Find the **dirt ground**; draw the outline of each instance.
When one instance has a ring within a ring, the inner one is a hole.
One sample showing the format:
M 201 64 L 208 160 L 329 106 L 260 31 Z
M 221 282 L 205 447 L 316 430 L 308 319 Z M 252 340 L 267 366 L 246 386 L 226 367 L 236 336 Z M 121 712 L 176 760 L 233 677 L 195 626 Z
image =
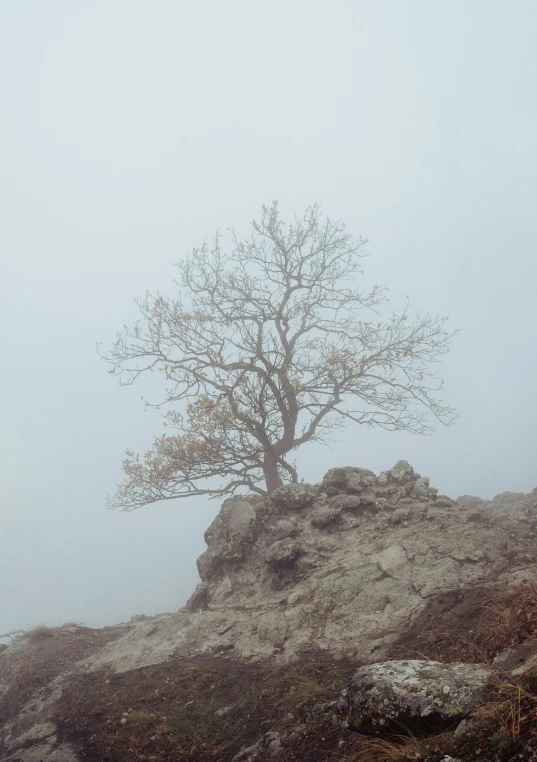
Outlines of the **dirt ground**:
M 30 700 L 37 690 L 49 684 L 52 680 L 70 670 L 76 662 L 89 657 L 108 643 L 124 634 L 125 630 L 119 627 L 110 627 L 98 629 L 75 625 L 69 625 L 59 628 L 39 627 L 31 632 L 26 646 L 7 660 L 2 662 L 0 677 L 12 687 L 2 696 L 0 703 L 0 727 L 4 726 L 8 721 L 17 715 L 25 704 Z
M 128 760 L 230 760 L 242 747 L 254 744 L 267 730 L 300 724 L 315 714 L 320 721 L 306 728 L 295 753 L 291 750 L 286 759 L 317 760 L 341 759 L 344 752 L 354 750 L 359 739 L 331 723 L 334 700 L 355 669 L 355 664 L 313 660 L 286 669 L 247 665 L 212 658 L 188 660 L 172 659 L 166 663 L 118 674 L 99 673 L 79 676 L 73 680 L 60 702 L 57 719 L 62 740 L 73 742 L 88 762 L 118 762 Z

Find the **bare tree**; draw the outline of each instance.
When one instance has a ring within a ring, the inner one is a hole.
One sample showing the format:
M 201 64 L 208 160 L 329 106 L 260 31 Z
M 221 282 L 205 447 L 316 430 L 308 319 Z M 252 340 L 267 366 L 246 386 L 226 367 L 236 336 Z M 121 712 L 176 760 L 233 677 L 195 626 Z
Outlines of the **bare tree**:
M 264 495 L 287 481 L 298 482 L 297 470 L 288 455 L 307 442 L 327 442 L 333 432 L 350 423 L 425 434 L 433 430 L 430 417 L 449 425 L 456 418 L 453 410 L 436 397 L 442 386 L 433 367 L 448 350 L 453 333 L 446 330 L 444 318 L 429 314 L 409 318 L 407 309 L 381 322 L 377 310 L 386 299 L 384 286 L 362 291 L 353 281 L 360 273 L 366 239 L 354 240 L 341 222 L 322 218 L 318 204 L 307 209 L 303 216 L 285 226 L 274 201 L 252 225 L 252 234 L 242 241 L 232 229 L 232 246 L 228 253 L 221 246 L 219 233 L 177 265 L 182 291 L 177 299 L 148 295 L 136 300 L 143 319 L 120 333 L 110 353 L 104 356 L 123 384 L 131 384 L 145 371 L 160 370 L 168 383 L 164 400 L 155 407 L 172 406 L 164 416 L 172 432 L 158 437 L 143 458 L 128 451 L 123 466 L 125 477 L 109 506 L 130 510 L 155 501 L 205 494 L 214 496 L 231 495 L 242 487 Z

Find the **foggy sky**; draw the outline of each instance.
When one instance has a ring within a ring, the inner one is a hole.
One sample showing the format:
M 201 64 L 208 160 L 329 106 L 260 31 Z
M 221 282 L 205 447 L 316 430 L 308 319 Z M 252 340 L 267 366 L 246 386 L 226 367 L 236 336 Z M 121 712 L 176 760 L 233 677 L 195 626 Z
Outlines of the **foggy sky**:
M 459 409 L 460 422 L 427 438 L 350 427 L 332 449 L 315 446 L 296 453 L 301 477 L 315 484 L 332 465 L 356 465 L 380 471 L 405 458 L 442 493 L 491 496 L 504 490 L 529 491 L 536 485 L 537 271 L 537 51 L 537 6 L 533 0 L 453 0 L 449 3 L 390 0 L 253 0 L 156 0 L 20 0 L 0 3 L 0 329 L 2 346 L 0 444 L 0 633 L 27 626 L 76 620 L 96 627 L 128 619 L 132 614 L 174 611 L 185 602 L 198 580 L 194 559 L 204 550 L 203 534 L 220 503 L 199 498 L 154 505 L 129 514 L 105 511 L 105 493 L 115 489 L 125 448 L 144 452 L 161 429 L 159 414 L 143 409 L 144 383 L 120 389 L 95 351 L 95 341 L 109 346 L 121 326 L 137 318 L 132 296 L 159 289 L 170 292 L 172 265 L 219 226 L 233 226 L 245 234 L 262 204 L 278 198 L 284 215 L 320 200 L 326 213 L 344 220 L 352 233 L 370 237 L 365 279 L 386 283 L 397 309 L 408 295 L 414 309 L 449 315 L 451 327 L 462 329 L 441 369 L 446 381 L 445 399 Z

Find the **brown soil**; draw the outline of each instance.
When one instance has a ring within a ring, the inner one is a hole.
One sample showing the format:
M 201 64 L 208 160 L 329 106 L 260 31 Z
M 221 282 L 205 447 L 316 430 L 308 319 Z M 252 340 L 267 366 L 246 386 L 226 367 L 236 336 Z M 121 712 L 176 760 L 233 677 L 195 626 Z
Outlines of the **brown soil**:
M 315 717 L 315 722 L 306 725 L 295 746 L 278 759 L 311 761 L 344 759 L 344 755 L 355 755 L 361 738 L 343 730 L 332 722 L 333 703 L 339 692 L 348 682 L 356 666 L 352 663 L 311 661 L 283 669 L 265 665 L 252 666 L 213 658 L 185 660 L 173 659 L 165 663 L 118 674 L 97 673 L 73 677 L 58 706 L 57 719 L 61 740 L 71 742 L 87 762 L 126 762 L 135 761 L 176 762 L 180 760 L 229 761 L 243 747 L 254 744 L 267 731 L 303 724 Z M 215 714 L 226 707 L 230 707 L 222 717 Z
M 27 634 L 28 645 L 2 663 L 2 679 L 12 686 L 8 692 L 2 696 L 0 703 L 0 728 L 18 714 L 22 708 L 37 692 L 57 677 L 72 669 L 75 662 L 88 657 L 105 646 L 109 642 L 123 635 L 125 630 L 119 627 L 110 627 L 97 630 L 82 626 L 77 626 L 74 632 L 66 628 L 58 628 L 40 627 Z
M 425 658 L 446 662 L 491 662 L 504 648 L 537 636 L 537 587 L 521 585 L 516 590 L 479 587 L 463 591 L 454 591 L 432 598 L 408 631 L 392 644 L 387 658 Z

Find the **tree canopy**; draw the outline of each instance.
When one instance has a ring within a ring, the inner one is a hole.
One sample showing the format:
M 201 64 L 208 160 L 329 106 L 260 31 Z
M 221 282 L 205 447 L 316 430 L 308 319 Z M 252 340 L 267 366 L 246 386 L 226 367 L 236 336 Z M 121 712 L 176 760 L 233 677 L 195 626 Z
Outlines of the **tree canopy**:
M 124 479 L 108 506 L 129 510 L 157 501 L 197 495 L 228 496 L 243 488 L 265 495 L 287 481 L 298 482 L 296 466 L 288 456 L 307 442 L 327 443 L 346 423 L 428 434 L 439 421 L 449 426 L 455 419 L 455 411 L 438 397 L 443 387 L 435 366 L 449 349 L 453 331 L 446 330 L 446 319 L 432 314 L 410 316 L 408 304 L 401 312 L 382 319 L 381 307 L 387 300 L 384 286 L 360 287 L 366 238 L 352 238 L 341 221 L 322 217 L 319 205 L 314 205 L 285 225 L 275 201 L 252 224 L 251 234 L 242 240 L 233 229 L 229 249 L 223 246 L 220 232 L 177 264 L 179 293 L 175 298 L 149 294 L 136 300 L 141 316 L 137 324 L 120 332 L 110 351 L 103 355 L 122 384 L 133 384 L 143 372 L 159 370 L 165 379 L 165 395 L 156 406 L 165 406 L 165 431 L 143 457 L 128 450 L 123 465 Z

